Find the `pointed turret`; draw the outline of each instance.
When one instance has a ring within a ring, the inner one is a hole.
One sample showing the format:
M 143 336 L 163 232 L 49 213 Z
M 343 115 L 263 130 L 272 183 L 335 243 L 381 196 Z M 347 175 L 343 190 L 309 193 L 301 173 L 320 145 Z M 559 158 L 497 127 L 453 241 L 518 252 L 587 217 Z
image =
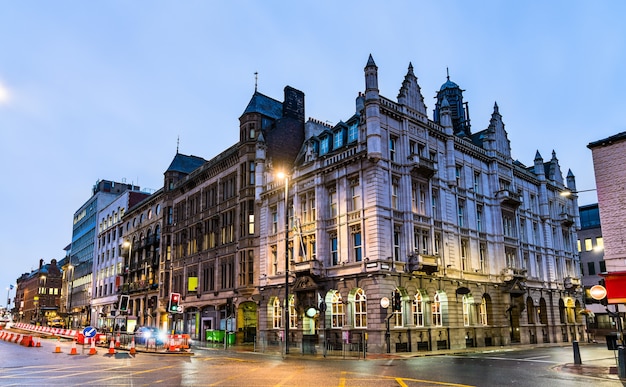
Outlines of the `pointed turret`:
M 412 63 L 409 63 L 408 71 L 398 94 L 398 104 L 404 105 L 425 115 L 428 113 L 424 103 L 424 99 L 421 93 L 421 89 L 418 83 L 417 77 L 414 75 Z
M 567 188 L 573 192 L 577 192 L 576 183 L 575 177 L 571 169 L 568 169 L 568 171 L 566 179 L 567 184 Z
M 365 79 L 366 87 L 365 94 L 366 100 L 379 99 L 378 78 L 378 74 L 377 72 L 378 68 L 375 63 L 371 54 L 370 54 L 366 65 L 364 69 L 365 75 Z
M 499 107 L 497 103 L 498 102 L 494 102 L 494 106 L 489 126 L 487 131 L 491 133 L 495 142 L 495 148 L 496 152 L 500 154 L 509 158 L 511 157 L 511 150 L 510 141 L 503 122 L 501 114 L 499 112 Z
M 553 181 L 562 185 L 564 183 L 562 174 L 558 160 L 557 156 L 556 158 L 556 153 L 553 149 L 552 153 L 552 157 L 549 163 L 548 171 L 548 175 L 547 177 L 548 179 Z
M 382 138 L 380 122 L 380 101 L 378 85 L 377 67 L 370 53 L 367 64 L 364 69 L 366 86 L 365 99 L 366 123 L 366 134 L 368 158 L 373 161 L 376 162 L 382 158 Z
M 537 176 L 539 180 L 544 181 L 545 179 L 545 171 L 544 162 L 542 157 L 538 150 L 537 149 L 536 154 L 534 160 L 534 172 Z

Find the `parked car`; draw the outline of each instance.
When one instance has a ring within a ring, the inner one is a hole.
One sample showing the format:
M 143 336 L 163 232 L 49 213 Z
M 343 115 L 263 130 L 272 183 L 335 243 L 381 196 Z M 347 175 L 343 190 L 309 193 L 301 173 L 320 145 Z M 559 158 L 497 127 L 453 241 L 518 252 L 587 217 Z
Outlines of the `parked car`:
M 154 327 L 139 327 L 135 332 L 135 344 L 147 344 L 150 338 L 156 338 L 156 345 L 163 345 L 166 340 L 165 334 Z

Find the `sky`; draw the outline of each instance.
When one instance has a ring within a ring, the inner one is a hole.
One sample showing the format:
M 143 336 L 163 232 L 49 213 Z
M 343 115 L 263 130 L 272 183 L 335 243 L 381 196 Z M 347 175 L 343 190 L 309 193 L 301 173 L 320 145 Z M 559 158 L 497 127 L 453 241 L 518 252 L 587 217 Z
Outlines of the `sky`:
M 626 1 L 454 1 L 288 0 L 171 1 L 151 0 L 51 1 L 45 2 L 0 0 L 0 163 L 2 170 L 0 201 L 5 204 L 0 225 L 0 292 L 9 288 L 21 274 L 37 268 L 40 260 L 63 259 L 65 247 L 71 242 L 73 215 L 89 197 L 97 180 L 126 181 L 154 191 L 163 185 L 163 174 L 177 151 L 210 159 L 239 140 L 239 119 L 256 88 L 262 93 L 282 102 L 284 87 L 288 85 L 305 92 L 305 116 L 333 124 L 351 117 L 355 110 L 355 97 L 365 88 L 363 70 L 371 53 L 378 67 L 380 95 L 395 100 L 411 62 L 431 118 L 436 93 L 446 79 L 446 70 L 463 91 L 469 107 L 473 133 L 486 128 L 496 101 L 511 142 L 513 158 L 531 167 L 537 150 L 547 162 L 555 150 L 564 177 L 570 168 L 576 177 L 578 190 L 595 189 L 592 156 L 587 144 L 626 130 L 626 77 L 623 69 L 626 62 Z M 580 192 L 579 204 L 595 203 L 595 192 Z

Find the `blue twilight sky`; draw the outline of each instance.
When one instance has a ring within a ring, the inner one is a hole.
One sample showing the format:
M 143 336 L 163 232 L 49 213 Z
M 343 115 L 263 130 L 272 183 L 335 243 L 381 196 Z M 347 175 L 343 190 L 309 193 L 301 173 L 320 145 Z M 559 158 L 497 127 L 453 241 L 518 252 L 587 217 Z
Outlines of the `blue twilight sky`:
M 352 116 L 357 93 L 364 90 L 363 69 L 371 52 L 379 68 L 380 94 L 395 100 L 411 61 L 432 119 L 435 93 L 445 81 L 447 67 L 452 81 L 460 85 L 469 104 L 473 132 L 486 128 L 496 100 L 508 131 L 514 158 L 531 166 L 537 149 L 547 162 L 555 149 L 564 175 L 571 169 L 577 178 L 578 190 L 595 188 L 591 153 L 586 144 L 626 130 L 626 79 L 624 69 L 626 50 L 626 1 L 370 1 L 260 1 L 166 1 L 152 0 L 66 1 L 0 1 L 0 162 L 3 182 L 0 191 L 0 201 L 4 206 L 0 228 L 0 306 L 5 304 L 3 292 L 21 274 L 37 267 L 39 259 L 63 258 L 63 249 L 71 240 L 73 213 L 90 197 L 92 187 L 98 179 L 132 182 L 146 188 L 158 189 L 162 184 L 162 174 L 174 156 L 180 136 L 180 152 L 210 159 L 238 140 L 238 120 L 254 91 L 256 71 L 259 91 L 282 102 L 286 84 L 305 92 L 306 116 L 333 123 Z M 595 202 L 595 193 L 581 195 L 581 205 Z

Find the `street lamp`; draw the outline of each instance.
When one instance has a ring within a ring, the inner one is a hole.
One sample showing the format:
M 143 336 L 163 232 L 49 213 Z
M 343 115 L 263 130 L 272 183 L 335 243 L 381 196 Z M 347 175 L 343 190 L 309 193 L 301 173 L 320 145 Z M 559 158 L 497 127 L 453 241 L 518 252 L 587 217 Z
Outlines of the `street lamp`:
M 570 197 L 571 195 L 575 195 L 579 193 L 586 192 L 590 192 L 598 190 L 596 189 L 576 190 L 572 190 L 568 188 L 567 188 L 560 192 L 560 194 L 561 196 L 566 197 Z
M 285 184 L 284 193 L 285 238 L 285 354 L 289 354 L 289 338 L 290 316 L 289 287 L 289 265 L 288 242 L 289 221 L 288 220 L 288 201 L 289 179 L 287 175 L 283 172 L 279 172 L 277 177 L 284 179 Z

